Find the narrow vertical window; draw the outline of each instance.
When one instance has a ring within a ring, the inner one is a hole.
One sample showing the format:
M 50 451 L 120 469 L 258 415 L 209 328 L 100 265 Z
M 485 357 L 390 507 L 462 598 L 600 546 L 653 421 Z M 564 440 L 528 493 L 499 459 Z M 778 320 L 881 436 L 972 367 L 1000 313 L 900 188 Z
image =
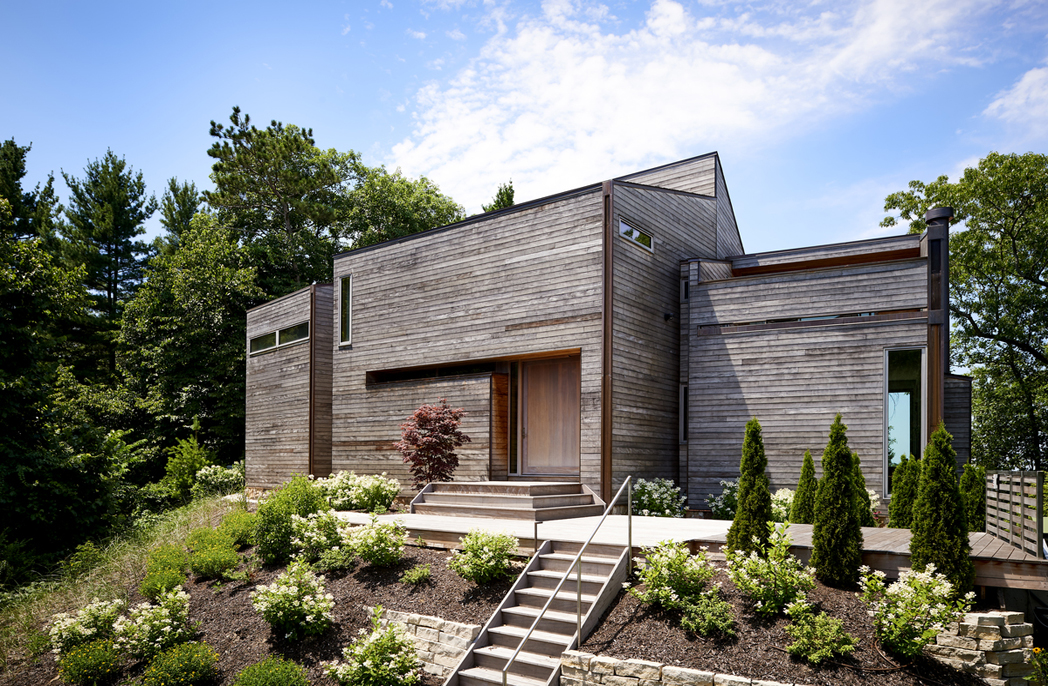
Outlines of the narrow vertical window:
M 340 336 L 339 340 L 340 344 L 351 344 L 352 340 L 352 275 L 348 275 L 340 278 L 339 308 L 340 328 Z
M 905 455 L 921 456 L 924 406 L 923 361 L 923 349 L 886 350 L 885 417 L 885 457 L 888 482 L 885 486 L 890 494 L 892 473 Z
M 681 383 L 679 393 L 679 443 L 687 443 L 688 439 L 688 425 L 689 421 L 688 412 L 688 386 Z

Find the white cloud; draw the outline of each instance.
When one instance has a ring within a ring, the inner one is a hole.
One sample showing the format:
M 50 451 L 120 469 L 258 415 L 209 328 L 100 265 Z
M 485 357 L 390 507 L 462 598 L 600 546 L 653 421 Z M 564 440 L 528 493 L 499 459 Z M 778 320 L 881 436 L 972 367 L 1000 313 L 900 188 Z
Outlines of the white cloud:
M 347 35 L 351 30 L 351 25 L 347 23 L 342 29 L 341 31 L 341 35 Z
M 1028 70 L 1013 87 L 998 94 L 996 98 L 985 110 L 983 114 L 997 118 L 1020 130 L 1020 137 L 1024 139 L 1042 139 L 1048 136 L 1048 66 Z
M 547 0 L 540 16 L 524 17 L 507 29 L 504 9 L 495 5 L 488 13 L 500 27 L 475 59 L 447 81 L 427 83 L 417 94 L 413 134 L 394 147 L 390 163 L 413 175 L 426 174 L 471 210 L 488 199 L 498 181 L 512 176 L 520 199 L 528 199 L 655 164 L 713 150 L 729 141 L 735 149 L 806 131 L 833 116 L 858 109 L 895 90 L 912 88 L 914 73 L 979 63 L 978 38 L 969 35 L 973 23 L 991 4 L 977 0 L 857 0 L 852 4 L 777 5 L 731 14 L 731 7 L 690 10 L 672 0 L 654 0 L 640 25 L 617 31 L 601 26 L 607 10 L 563 0 Z
M 445 62 L 443 58 L 438 58 L 427 63 L 426 65 L 428 69 L 437 71 L 441 70 Z
M 412 30 L 407 28 L 406 33 L 413 38 L 421 40 L 425 39 L 427 34 L 425 32 Z
M 393 4 L 388 0 L 381 0 L 380 2 L 380 6 L 387 9 L 393 9 Z
M 446 32 L 446 35 L 453 40 L 460 41 L 465 40 L 466 36 L 463 32 L 456 28 L 456 29 Z

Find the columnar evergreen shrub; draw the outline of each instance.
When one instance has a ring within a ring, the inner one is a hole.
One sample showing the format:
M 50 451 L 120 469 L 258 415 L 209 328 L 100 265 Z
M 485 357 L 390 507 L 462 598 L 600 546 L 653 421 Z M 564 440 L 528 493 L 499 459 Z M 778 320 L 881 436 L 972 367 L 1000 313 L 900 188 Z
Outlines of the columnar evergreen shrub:
M 960 489 L 964 500 L 967 525 L 970 532 L 980 532 L 985 530 L 986 508 L 985 467 L 980 466 L 976 467 L 970 464 L 965 464 L 960 484 Z
M 759 422 L 755 416 L 747 423 L 742 452 L 738 497 L 738 505 L 733 522 L 727 533 L 727 549 L 733 551 L 740 550 L 747 553 L 754 550 L 763 553 L 768 544 L 768 533 L 767 522 L 772 519 L 771 500 L 768 477 L 765 472 L 767 464 Z
M 896 528 L 910 528 L 912 522 L 913 506 L 916 500 L 922 465 L 922 461 L 912 455 L 908 457 L 903 456 L 900 463 L 896 466 L 892 475 L 892 484 L 891 498 L 889 506 L 889 527 Z
M 912 569 L 920 570 L 931 564 L 951 581 L 956 593 L 963 594 L 972 587 L 975 575 L 968 535 L 967 520 L 956 474 L 956 454 L 951 444 L 952 437 L 941 424 L 933 434 L 925 451 L 917 499 L 914 505 L 910 548 Z
M 424 405 L 417 409 L 409 419 L 401 425 L 402 440 L 393 444 L 394 448 L 401 452 L 405 463 L 409 463 L 416 490 L 434 481 L 444 482 L 452 480 L 452 476 L 459 463 L 455 449 L 471 439 L 459 430 L 461 419 L 465 412 L 462 408 L 450 409 L 446 399 L 442 398 L 439 405 Z
M 801 524 L 812 524 L 814 517 L 814 513 L 818 482 L 815 476 L 814 462 L 810 450 L 805 450 L 800 477 L 796 491 L 794 495 L 790 516 L 790 522 Z
M 313 513 L 330 509 L 321 490 L 304 476 L 295 476 L 279 490 L 265 498 L 259 506 L 256 516 L 256 540 L 259 555 L 265 563 L 278 563 L 287 561 L 293 552 L 292 541 L 292 515 L 306 517 Z
M 810 563 L 815 569 L 817 578 L 828 585 L 852 585 L 858 580 L 863 539 L 855 503 L 858 497 L 853 455 L 847 444 L 846 427 L 841 420 L 841 415 L 837 414 L 830 429 L 829 440 L 822 457 L 822 468 L 823 476 L 819 486 L 813 528 L 813 551 Z
M 855 506 L 860 525 L 863 527 L 876 527 L 876 522 L 873 515 L 873 505 L 870 493 L 866 487 L 865 478 L 861 470 L 861 460 L 857 454 L 853 452 L 854 468 L 854 477 L 856 481 L 856 502 Z

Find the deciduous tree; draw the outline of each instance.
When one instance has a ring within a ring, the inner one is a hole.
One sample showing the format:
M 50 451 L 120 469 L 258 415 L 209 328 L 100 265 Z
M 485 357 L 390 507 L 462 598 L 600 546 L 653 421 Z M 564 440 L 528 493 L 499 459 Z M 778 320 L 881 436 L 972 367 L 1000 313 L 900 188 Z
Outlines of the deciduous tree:
M 409 463 L 414 480 L 414 487 L 418 490 L 428 483 L 436 481 L 444 482 L 452 480 L 453 474 L 459 463 L 455 449 L 471 439 L 459 430 L 461 419 L 465 412 L 462 408 L 450 409 L 446 399 L 442 398 L 439 405 L 426 404 L 418 408 L 408 420 L 401 425 L 402 440 L 393 444 L 394 448 L 401 452 L 405 463 Z

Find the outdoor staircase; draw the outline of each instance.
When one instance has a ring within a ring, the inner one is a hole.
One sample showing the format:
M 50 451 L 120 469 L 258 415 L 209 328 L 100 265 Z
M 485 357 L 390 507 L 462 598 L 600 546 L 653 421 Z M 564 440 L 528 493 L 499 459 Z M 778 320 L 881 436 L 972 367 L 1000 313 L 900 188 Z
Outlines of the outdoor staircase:
M 550 686 L 560 678 L 560 654 L 577 646 L 579 642 L 578 629 L 579 588 L 573 563 L 582 543 L 544 541 L 510 591 L 484 627 L 444 686 L 502 686 L 503 670 L 569 568 L 569 576 L 515 659 L 507 673 L 507 684 L 514 686 Z M 582 640 L 591 633 L 604 612 L 620 591 L 627 574 L 629 552 L 626 546 L 590 544 L 581 559 L 581 590 Z
M 452 516 L 544 521 L 602 515 L 605 504 L 590 488 L 580 483 L 491 481 L 485 482 L 436 482 L 428 484 L 411 502 L 410 513 L 415 514 L 427 514 Z

